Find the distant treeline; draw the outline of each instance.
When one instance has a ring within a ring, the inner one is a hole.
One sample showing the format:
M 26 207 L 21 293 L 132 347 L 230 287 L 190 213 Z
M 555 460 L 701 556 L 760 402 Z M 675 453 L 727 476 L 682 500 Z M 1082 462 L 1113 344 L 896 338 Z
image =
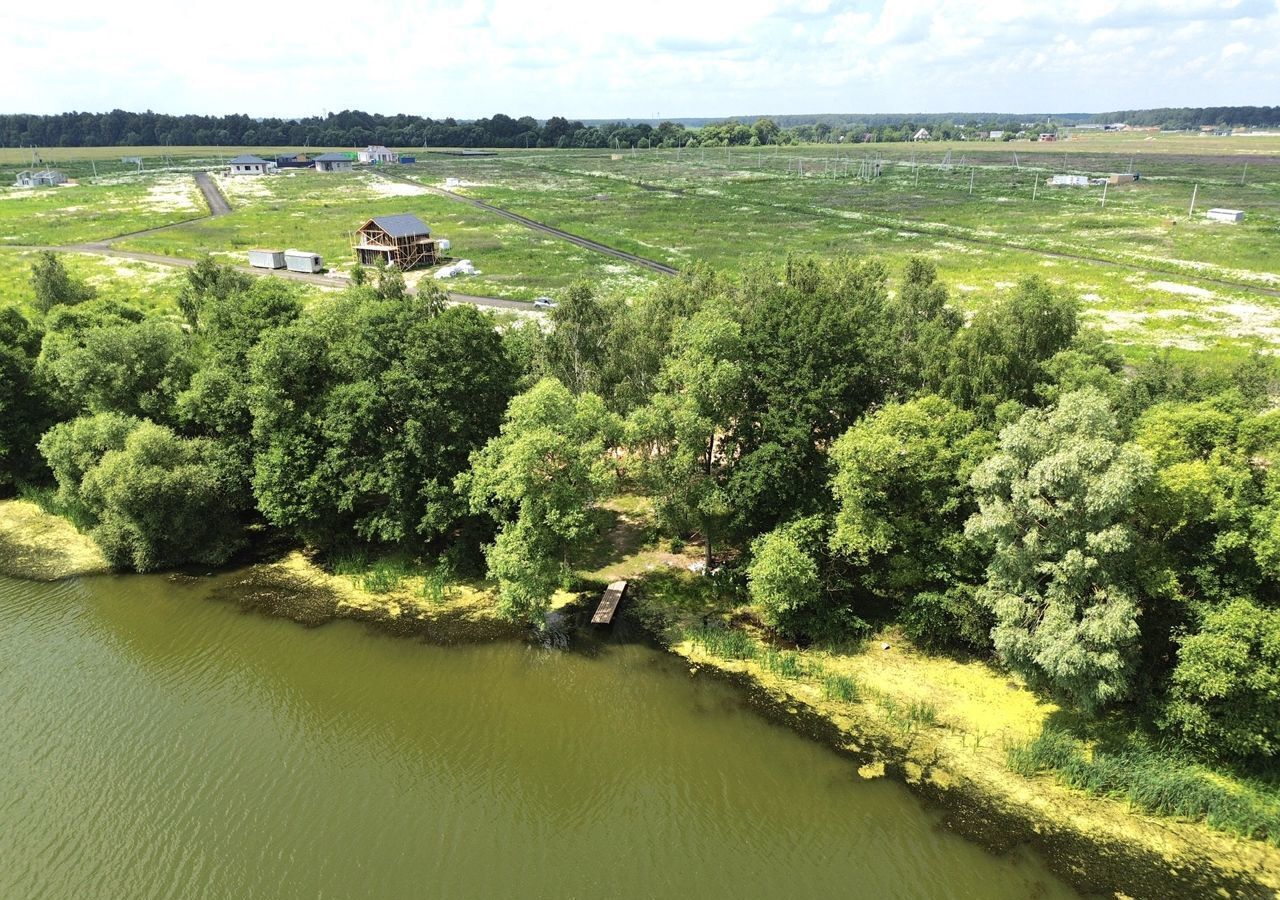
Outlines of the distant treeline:
M 1204 126 L 1230 126 L 1263 127 L 1280 125 L 1280 106 L 1237 106 L 1232 107 L 1184 108 L 1165 108 L 1109 112 L 1093 116 L 1089 121 L 1096 123 L 1122 122 L 1136 126 L 1156 126 L 1168 129 L 1198 128 Z
M 1124 111 L 1099 114 L 941 114 L 809 115 L 760 117 L 749 123 L 735 119 L 649 122 L 586 122 L 555 116 L 542 122 L 527 115 L 516 119 L 504 114 L 468 121 L 348 111 L 298 119 L 254 118 L 237 114 L 224 116 L 174 115 L 116 110 L 106 113 L 73 112 L 54 115 L 0 114 L 0 147 L 163 146 L 310 146 L 349 147 L 379 144 L 401 147 L 593 148 L 751 145 L 819 141 L 908 141 L 919 127 L 929 128 L 934 139 L 985 136 L 983 132 L 1004 131 L 1009 137 L 1021 130 L 1032 132 L 1091 121 L 1180 128 L 1205 126 L 1267 126 L 1280 124 L 1280 107 L 1223 107 Z
M 210 116 L 139 113 L 116 110 L 106 113 L 73 112 L 56 115 L 0 114 L 0 145 L 41 147 L 205 145 L 242 146 L 362 146 L 373 144 L 403 147 L 596 147 L 643 145 L 648 138 L 655 146 L 664 140 L 685 144 L 696 135 L 680 125 L 664 123 L 658 127 L 618 123 L 590 126 L 555 115 L 543 123 L 529 116 L 515 118 L 502 114 L 476 120 L 436 119 L 400 114 L 390 116 L 359 111 L 343 111 L 322 117 L 255 119 L 245 115 Z

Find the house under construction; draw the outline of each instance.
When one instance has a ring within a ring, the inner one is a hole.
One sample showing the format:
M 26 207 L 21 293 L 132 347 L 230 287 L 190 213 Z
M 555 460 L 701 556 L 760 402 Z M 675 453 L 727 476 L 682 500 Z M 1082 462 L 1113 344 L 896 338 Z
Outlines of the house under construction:
M 412 214 L 400 214 L 372 218 L 357 231 L 356 253 L 359 263 L 366 265 L 375 265 L 379 262 L 406 270 L 425 265 L 433 265 L 438 262 L 441 249 L 441 241 L 432 237 L 428 226 Z

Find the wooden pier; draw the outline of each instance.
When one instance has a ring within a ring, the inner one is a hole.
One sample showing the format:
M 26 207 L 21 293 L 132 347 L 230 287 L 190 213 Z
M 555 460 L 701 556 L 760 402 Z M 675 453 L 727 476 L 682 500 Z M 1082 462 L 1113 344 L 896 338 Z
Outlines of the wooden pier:
M 604 593 L 601 601 L 591 620 L 593 624 L 610 624 L 624 596 L 627 586 L 627 581 L 621 580 L 609 584 Z

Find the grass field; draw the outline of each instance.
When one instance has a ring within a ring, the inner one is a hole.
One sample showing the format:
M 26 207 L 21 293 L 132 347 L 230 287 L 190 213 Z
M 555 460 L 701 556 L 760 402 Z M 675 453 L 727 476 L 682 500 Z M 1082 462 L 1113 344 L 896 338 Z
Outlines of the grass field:
M 1059 143 L 992 142 L 629 151 L 503 151 L 495 156 L 468 158 L 418 151 L 418 163 L 387 170 L 425 185 L 444 186 L 600 242 L 678 266 L 702 260 L 732 272 L 755 258 L 779 259 L 789 252 L 880 256 L 896 271 L 911 254 L 933 258 L 958 304 L 973 309 L 1035 272 L 1079 294 L 1089 317 L 1137 357 L 1162 346 L 1230 358 L 1251 347 L 1273 349 L 1280 337 L 1280 137 L 1212 137 L 1139 133 L 1081 135 Z M 121 248 L 191 258 L 208 251 L 234 261 L 254 246 L 299 247 L 321 253 L 332 268 L 349 268 L 351 231 L 371 215 L 414 211 L 480 269 L 480 275 L 449 282 L 455 290 L 524 299 L 557 292 L 581 276 L 613 292 L 636 293 L 659 276 L 367 170 L 343 176 L 288 169 L 270 178 L 219 179 L 235 211 L 119 242 Z M 168 224 L 204 212 L 190 175 L 247 148 L 55 148 L 40 155 L 82 181 L 77 187 L 0 192 L 0 245 L 72 243 Z M 1048 188 L 1043 180 L 1059 171 L 1095 175 L 1132 170 L 1142 173 L 1137 184 L 1103 188 Z M 1209 224 L 1199 213 L 1213 205 L 1245 209 L 1244 224 Z M 24 166 L 23 151 L 2 150 L 0 178 Z M 0 284 L 10 284 L 14 256 L 0 254 Z M 881 162 L 879 178 L 858 178 L 872 158 Z M 120 158 L 143 155 L 144 172 Z M 1197 194 L 1197 215 L 1187 215 L 1193 189 Z M 251 148 L 268 157 L 278 148 Z

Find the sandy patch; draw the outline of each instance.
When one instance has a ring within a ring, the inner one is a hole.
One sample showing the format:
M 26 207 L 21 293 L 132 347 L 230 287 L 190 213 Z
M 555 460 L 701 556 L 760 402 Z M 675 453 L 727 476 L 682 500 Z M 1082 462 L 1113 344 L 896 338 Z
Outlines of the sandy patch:
M 370 191 L 377 196 L 389 197 L 396 196 L 417 196 L 429 193 L 425 187 L 397 181 L 383 180 L 373 176 L 366 183 Z
M 157 179 L 149 188 L 145 201 L 152 210 L 164 212 L 200 212 L 202 208 L 197 199 L 198 189 L 191 177 L 184 175 L 168 175 Z
M 1207 289 L 1196 286 L 1164 281 L 1157 281 L 1147 284 L 1151 288 L 1169 293 L 1202 298 L 1210 298 L 1214 296 L 1213 292 Z

